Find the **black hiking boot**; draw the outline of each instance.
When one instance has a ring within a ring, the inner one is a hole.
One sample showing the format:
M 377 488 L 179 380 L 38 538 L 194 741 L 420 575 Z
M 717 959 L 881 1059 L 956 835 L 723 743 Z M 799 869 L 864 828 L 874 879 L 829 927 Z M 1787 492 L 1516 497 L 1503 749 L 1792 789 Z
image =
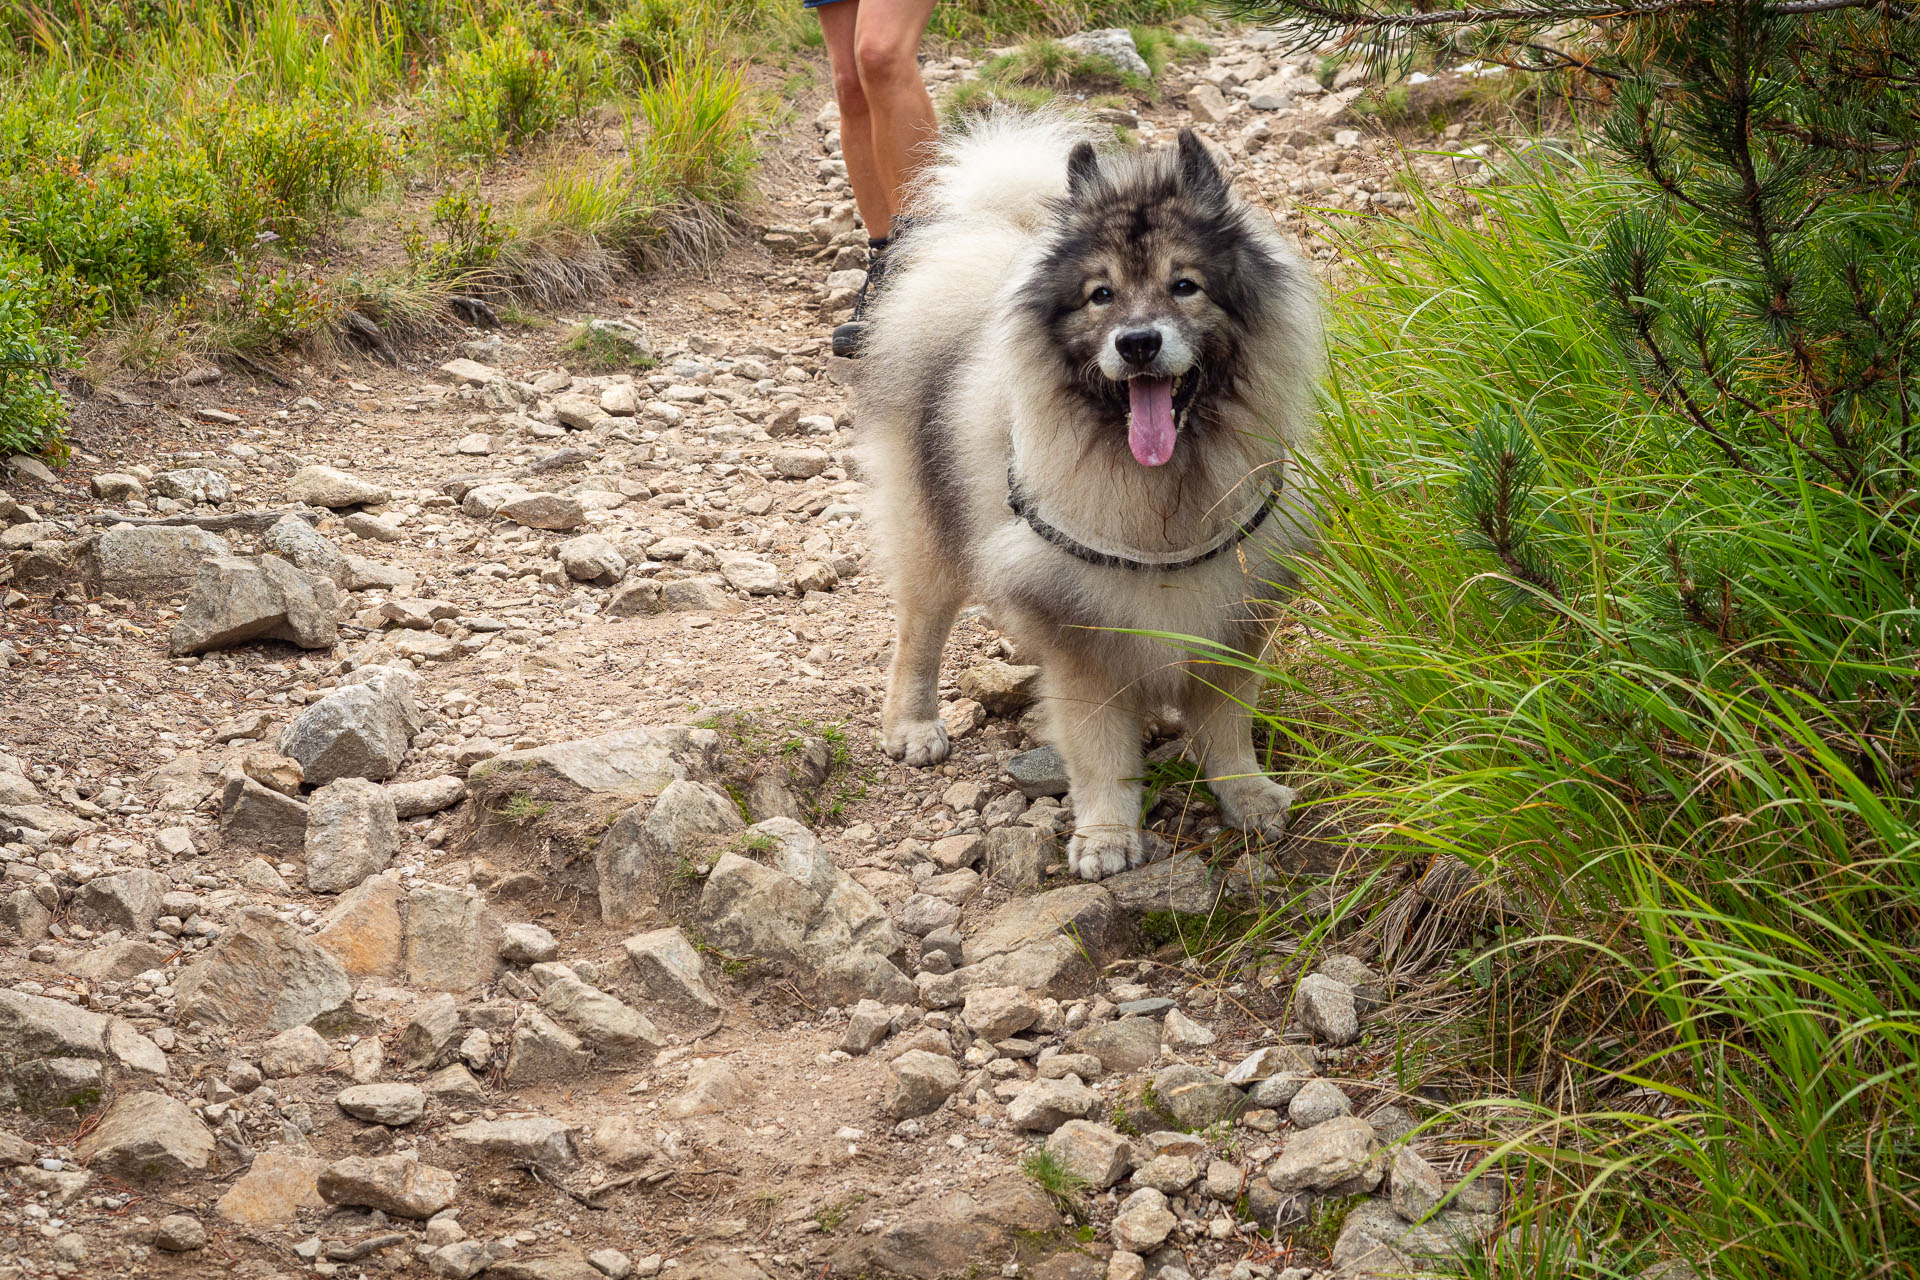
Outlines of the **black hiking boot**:
M 835 327 L 832 332 L 832 352 L 835 356 L 857 358 L 861 353 L 869 326 L 865 314 L 869 301 L 876 296 L 884 274 L 887 251 L 893 238 L 891 234 L 885 238 L 869 240 L 870 257 L 865 281 L 857 292 L 851 319 Z M 895 219 L 893 231 L 901 230 L 904 219 Z

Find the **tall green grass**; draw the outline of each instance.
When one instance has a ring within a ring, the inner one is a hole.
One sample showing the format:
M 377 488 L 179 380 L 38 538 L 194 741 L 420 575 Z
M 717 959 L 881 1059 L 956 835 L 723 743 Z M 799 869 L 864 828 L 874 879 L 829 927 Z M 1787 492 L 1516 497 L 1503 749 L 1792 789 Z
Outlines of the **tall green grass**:
M 1716 450 L 1644 392 L 1599 321 L 1584 275 L 1609 216 L 1641 194 L 1597 166 L 1536 152 L 1537 167 L 1479 196 L 1477 213 L 1420 195 L 1412 219 L 1356 240 L 1339 297 L 1320 468 L 1331 501 L 1324 553 L 1299 564 L 1308 601 L 1298 634 L 1270 663 L 1272 763 L 1347 831 L 1352 854 L 1377 877 L 1349 920 L 1422 995 L 1390 1056 L 1401 1089 L 1447 1080 L 1461 1103 L 1441 1128 L 1472 1135 L 1473 1157 L 1520 1175 L 1513 1234 L 1465 1265 L 1472 1275 L 1627 1276 L 1668 1257 L 1729 1280 L 1914 1275 L 1920 1268 L 1920 726 L 1916 726 L 1916 526 L 1911 505 L 1890 520 L 1816 476 L 1785 471 L 1769 484 L 1720 463 Z M 1465 491 L 1492 461 L 1522 466 L 1507 518 L 1524 523 L 1557 570 L 1540 576 L 1472 515 L 1488 505 Z M 1449 905 L 1405 886 L 1457 859 L 1476 885 Z
M 409 338 L 445 327 L 439 311 L 450 293 L 518 292 L 534 303 L 555 303 L 608 283 L 616 272 L 713 252 L 730 237 L 759 152 L 755 131 L 764 109 L 736 58 L 743 51 L 799 42 L 804 17 L 772 1 L 580 0 L 546 7 L 519 0 L 122 0 L 0 0 L 0 250 L 13 277 L 33 285 L 8 312 L 9 372 L 0 415 L 43 424 L 8 439 L 44 443 L 61 413 L 47 376 L 77 336 L 94 356 L 162 362 L 189 351 L 261 353 L 304 341 L 328 345 L 352 310 Z M 408 246 L 407 265 L 333 275 L 306 252 L 410 174 L 450 188 L 425 225 L 395 227 Z M 612 164 L 568 140 L 623 118 L 628 155 Z M 495 210 L 477 180 L 504 167 L 524 171 Z

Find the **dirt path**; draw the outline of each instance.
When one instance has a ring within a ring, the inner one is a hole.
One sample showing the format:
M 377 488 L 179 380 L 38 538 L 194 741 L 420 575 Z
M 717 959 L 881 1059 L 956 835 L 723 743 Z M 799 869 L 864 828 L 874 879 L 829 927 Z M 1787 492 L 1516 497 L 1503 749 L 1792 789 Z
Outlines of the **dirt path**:
M 1 1058 L 16 1109 L 0 1147 L 0 1275 L 420 1274 L 513 1277 L 828 1275 L 1301 1276 L 1332 1261 L 1362 1271 L 1451 1247 L 1432 1225 L 1385 1252 L 1460 1166 L 1382 1147 L 1407 1130 L 1370 1011 L 1380 979 L 1345 956 L 1299 990 L 1284 955 L 1223 974 L 1183 966 L 1169 930 L 1251 910 L 1274 868 L 1303 870 L 1303 849 L 1236 860 L 1202 801 L 1168 794 L 1152 817 L 1186 852 L 1098 889 L 1065 881 L 1056 838 L 1071 820 L 1025 719 L 1027 674 L 985 618 L 964 619 L 949 650 L 944 695 L 957 749 L 937 772 L 896 767 L 873 744 L 890 620 L 863 536 L 848 403 L 822 339 L 862 257 L 828 127 L 807 109 L 778 156 L 761 230 L 706 277 L 648 281 L 581 314 L 643 332 L 657 368 L 586 374 L 562 324 L 475 339 L 398 370 L 363 364 L 300 368 L 298 386 L 129 384 L 101 389 L 79 414 L 74 463 L 49 484 L 23 473 L 0 502 L 12 577 L 0 623 Z M 1242 188 L 1282 209 L 1304 197 L 1378 209 L 1396 204 L 1379 144 L 1345 132 L 1344 99 L 1236 36 L 1130 127 L 1150 143 L 1191 118 L 1231 153 Z M 298 510 L 294 522 L 224 531 L 104 529 L 114 518 Z M 1470 1187 L 1444 1221 L 1466 1235 L 1490 1230 L 1497 1198 Z M 169 642 L 222 630 L 257 638 L 173 657 Z M 928 68 L 937 84 L 966 77 L 963 60 Z

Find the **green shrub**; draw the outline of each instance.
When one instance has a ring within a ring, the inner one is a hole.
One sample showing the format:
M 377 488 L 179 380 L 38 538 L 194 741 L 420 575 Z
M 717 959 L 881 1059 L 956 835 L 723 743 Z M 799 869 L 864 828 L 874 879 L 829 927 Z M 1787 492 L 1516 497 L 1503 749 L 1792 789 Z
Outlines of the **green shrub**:
M 490 157 L 552 129 L 579 105 L 577 83 L 571 78 L 568 60 L 556 51 L 542 24 L 513 21 L 491 30 L 477 29 L 474 47 L 456 51 L 442 68 L 432 103 L 436 128 L 444 145 L 458 153 Z
M 1875 1197 L 1876 1182 L 1910 1166 L 1920 1104 L 1919 970 L 1907 921 L 1920 915 L 1920 813 L 1910 781 L 1920 745 L 1901 707 L 1912 689 L 1914 529 L 1809 476 L 1775 475 L 1786 501 L 1722 458 L 1710 438 L 1645 392 L 1607 330 L 1582 272 L 1612 218 L 1640 206 L 1640 192 L 1604 169 L 1579 165 L 1476 193 L 1486 216 L 1479 230 L 1417 192 L 1411 226 L 1355 246 L 1333 353 L 1324 482 L 1341 495 L 1320 559 L 1301 564 L 1316 616 L 1269 674 L 1282 705 L 1267 717 L 1279 769 L 1344 816 L 1358 857 L 1424 870 L 1441 854 L 1461 859 L 1486 883 L 1453 911 L 1425 908 L 1418 933 L 1456 993 L 1445 1015 L 1400 1026 L 1412 1059 L 1481 1072 L 1505 1120 L 1462 1109 L 1453 1126 L 1498 1128 L 1489 1156 L 1525 1156 L 1538 1174 L 1515 1212 L 1528 1232 L 1571 1221 L 1584 1241 L 1610 1240 L 1593 1271 L 1504 1263 L 1493 1276 L 1633 1274 L 1662 1251 L 1716 1259 L 1716 1274 L 1746 1279 L 1867 1274 L 1874 1258 L 1918 1256 L 1920 1219 Z M 1397 945 L 1409 899 L 1358 907 Z M 1717 238 L 1688 238 L 1688 254 L 1716 252 Z
M 439 281 L 457 281 L 484 274 L 497 265 L 502 253 L 515 236 L 514 229 L 497 224 L 491 204 L 461 191 L 451 191 L 436 199 L 429 219 L 439 238 L 432 237 L 416 223 L 403 238 L 403 247 L 411 264 L 428 279 Z
M 48 324 L 44 313 L 45 291 L 37 264 L 0 248 L 0 456 L 13 453 L 39 454 L 57 449 L 66 412 L 65 398 L 51 383 L 51 374 L 73 355 L 73 341 L 66 333 Z
M 753 137 L 754 118 L 744 70 L 711 51 L 678 54 L 665 72 L 635 94 L 639 115 L 627 119 L 629 166 L 627 192 L 616 234 L 624 250 L 639 263 L 651 263 L 664 249 L 669 256 L 704 256 L 719 249 L 734 207 L 744 195 L 759 153 Z
M 376 192 L 399 161 L 398 149 L 381 129 L 359 118 L 345 105 L 324 106 L 308 96 L 284 103 L 231 104 L 190 123 L 190 132 L 198 142 L 205 173 L 196 175 L 203 204 L 196 231 L 210 247 L 246 252 L 265 230 L 290 243 L 299 243 L 349 200 Z
M 241 353 L 278 350 L 329 329 L 345 306 L 334 291 L 317 281 L 300 277 L 290 271 L 241 264 L 229 290 L 206 319 L 212 341 L 201 344 Z
M 676 57 L 696 47 L 700 42 L 700 32 L 695 22 L 697 16 L 683 0 L 635 0 L 615 16 L 605 30 L 610 52 L 623 80 L 630 85 L 647 83 L 667 70 Z

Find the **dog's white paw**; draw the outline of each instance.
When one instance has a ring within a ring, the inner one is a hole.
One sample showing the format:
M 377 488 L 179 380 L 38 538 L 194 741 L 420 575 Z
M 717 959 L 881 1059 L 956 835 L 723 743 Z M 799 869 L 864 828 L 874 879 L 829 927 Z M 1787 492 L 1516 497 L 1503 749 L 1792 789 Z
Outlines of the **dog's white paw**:
M 1286 838 L 1290 807 L 1297 801 L 1298 794 L 1294 789 L 1265 778 L 1247 777 L 1223 781 L 1212 786 L 1224 819 L 1261 839 L 1277 842 Z
M 944 724 L 936 719 L 901 723 L 886 730 L 883 737 L 883 749 L 893 758 L 916 768 L 939 764 L 948 758 L 950 748 L 948 732 Z
M 1153 848 L 1140 829 L 1106 828 L 1076 833 L 1068 843 L 1068 869 L 1083 880 L 1096 881 L 1125 870 L 1143 865 L 1149 860 Z

